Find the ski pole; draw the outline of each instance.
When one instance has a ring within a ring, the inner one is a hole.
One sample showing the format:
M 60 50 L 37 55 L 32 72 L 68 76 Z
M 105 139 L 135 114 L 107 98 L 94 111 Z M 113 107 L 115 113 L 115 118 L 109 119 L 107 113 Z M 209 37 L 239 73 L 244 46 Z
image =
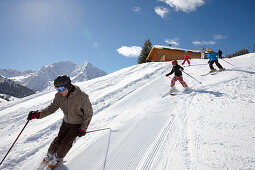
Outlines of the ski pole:
M 235 66 L 229 62 L 221 58 L 222 60 L 235 67 L 237 68 L 239 68 Z
M 3 159 L 0 164 L 1 165 L 9 153 L 16 142 L 25 128 L 27 125 L 29 121 L 30 120 L 28 120 L 23 128 L 14 142 L 7 153 Z
M 201 84 L 202 84 L 202 83 L 187 73 L 183 71 L 181 72 L 183 72 L 192 78 L 197 81 Z
M 86 132 L 87 133 L 91 133 L 95 132 L 100 131 L 111 129 L 112 128 L 105 128 L 103 129 L 99 129 Z

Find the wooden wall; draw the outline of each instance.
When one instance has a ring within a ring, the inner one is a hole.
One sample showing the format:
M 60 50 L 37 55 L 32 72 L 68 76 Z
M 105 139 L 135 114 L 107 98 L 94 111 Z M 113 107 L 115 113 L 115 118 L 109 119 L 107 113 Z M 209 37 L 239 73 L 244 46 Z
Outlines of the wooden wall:
M 160 62 L 176 60 L 181 60 L 185 53 L 185 51 L 173 49 L 162 48 L 164 49 L 153 48 L 146 60 L 149 61 L 156 62 Z M 194 52 L 188 51 L 189 56 L 192 58 L 201 58 L 201 53 L 199 52 Z

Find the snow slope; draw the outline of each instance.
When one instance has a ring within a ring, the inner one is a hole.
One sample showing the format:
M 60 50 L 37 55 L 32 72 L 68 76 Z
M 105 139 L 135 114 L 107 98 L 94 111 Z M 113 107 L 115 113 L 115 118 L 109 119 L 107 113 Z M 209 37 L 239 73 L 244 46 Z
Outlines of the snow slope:
M 225 60 L 239 67 L 233 67 L 223 60 L 219 61 L 227 70 L 213 75 L 199 76 L 209 71 L 207 60 L 193 59 L 190 67 L 185 67 L 185 71 L 202 82 L 202 85 L 184 73 L 183 78 L 192 90 L 184 92 L 182 86 L 177 82 L 178 95 L 162 97 L 169 89 L 170 78 L 163 76 L 171 70 L 171 63 L 147 63 L 126 68 L 105 76 L 77 84 L 90 96 L 94 111 L 94 115 L 88 130 L 107 128 L 112 129 L 87 134 L 84 138 L 78 138 L 65 158 L 66 162 L 64 166 L 57 168 L 61 170 L 108 169 L 148 169 L 152 170 L 193 169 L 255 169 L 255 113 L 255 54 L 249 54 Z M 57 134 L 62 120 L 62 113 L 59 109 L 56 113 L 43 119 L 30 121 L 20 138 L 2 165 L 0 169 L 19 169 L 24 170 L 36 168 L 54 138 Z M 56 91 L 44 91 L 23 99 L 0 106 L 0 159 L 4 156 L 26 122 L 26 118 L 29 111 L 44 108 L 51 102 Z

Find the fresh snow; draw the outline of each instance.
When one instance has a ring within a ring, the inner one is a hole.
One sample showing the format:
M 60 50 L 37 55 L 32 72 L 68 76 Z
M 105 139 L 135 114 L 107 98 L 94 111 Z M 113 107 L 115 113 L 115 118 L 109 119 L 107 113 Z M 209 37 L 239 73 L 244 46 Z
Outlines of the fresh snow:
M 202 82 L 202 85 L 184 73 L 183 76 L 190 89 L 189 91 L 183 91 L 183 87 L 177 81 L 176 86 L 178 90 L 177 95 L 161 97 L 168 91 L 171 79 L 164 76 L 171 71 L 171 62 L 157 63 L 149 63 L 137 65 L 120 70 L 114 73 L 85 82 L 75 83 L 90 96 L 94 111 L 94 115 L 87 131 L 105 128 L 112 129 L 91 133 L 87 133 L 85 137 L 78 138 L 65 158 L 65 165 L 56 169 L 65 170 L 82 170 L 87 169 L 91 170 L 114 169 L 146 169 L 150 170 L 195 169 L 201 170 L 212 169 L 255 169 L 255 113 L 255 53 L 249 54 L 229 59 L 223 59 L 238 67 L 234 67 L 222 60 L 218 60 L 227 70 L 214 75 L 199 76 L 209 71 L 207 60 L 197 59 L 191 60 L 191 66 L 185 68 L 185 72 Z M 39 120 L 31 120 L 26 128 L 0 168 L 4 170 L 9 169 L 18 169 L 22 170 L 35 169 L 40 163 L 50 144 L 58 132 L 63 116 L 60 109 L 54 114 Z M 32 110 L 42 109 L 51 103 L 57 91 L 49 90 L 15 101 L 3 103 L 0 107 L 0 160 L 4 157 L 26 122 L 27 113 Z

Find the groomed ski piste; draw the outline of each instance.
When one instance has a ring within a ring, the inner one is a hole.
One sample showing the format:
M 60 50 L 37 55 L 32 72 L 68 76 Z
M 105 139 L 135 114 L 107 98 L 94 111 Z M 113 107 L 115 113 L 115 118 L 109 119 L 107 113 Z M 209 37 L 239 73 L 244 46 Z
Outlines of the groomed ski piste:
M 93 80 L 77 83 L 90 97 L 94 111 L 94 115 L 87 131 L 105 128 L 111 129 L 86 134 L 86 136 L 77 139 L 65 159 L 64 165 L 56 169 L 63 170 L 118 170 L 122 169 L 129 170 L 133 169 L 154 170 L 184 170 L 189 169 L 208 170 L 247 169 L 255 169 L 255 64 L 255 54 L 252 53 L 226 60 L 237 67 L 232 66 L 220 59 L 219 62 L 227 69 L 215 75 L 200 76 L 210 70 L 206 60 L 200 59 L 191 59 L 191 66 L 183 68 L 185 72 L 202 82 L 202 84 L 183 73 L 184 80 L 191 89 L 185 93 L 179 82 L 176 81 L 177 95 L 173 96 L 169 95 L 162 97 L 169 89 L 171 78 L 164 75 L 169 73 L 172 67 L 171 62 L 155 63 L 148 63 L 132 66 Z M 51 143 L 57 135 L 63 116 L 60 108 L 57 112 L 43 119 L 30 121 L 11 151 L 1 166 L 0 170 L 28 170 L 37 168 Z M 4 157 L 26 122 L 28 112 L 32 110 L 43 109 L 51 103 L 57 90 L 53 89 L 11 102 L 0 103 L 0 160 Z

